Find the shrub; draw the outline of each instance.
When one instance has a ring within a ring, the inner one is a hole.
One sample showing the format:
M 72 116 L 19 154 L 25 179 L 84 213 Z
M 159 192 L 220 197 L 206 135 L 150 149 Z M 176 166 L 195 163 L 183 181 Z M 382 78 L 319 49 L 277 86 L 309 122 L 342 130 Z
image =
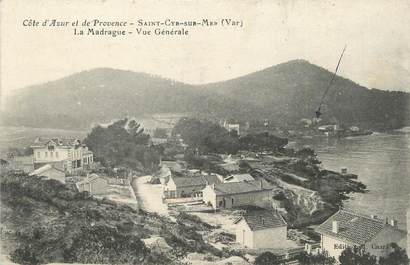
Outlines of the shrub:
M 263 252 L 263 253 L 256 257 L 255 261 L 255 265 L 279 265 L 280 263 L 278 257 L 271 252 Z

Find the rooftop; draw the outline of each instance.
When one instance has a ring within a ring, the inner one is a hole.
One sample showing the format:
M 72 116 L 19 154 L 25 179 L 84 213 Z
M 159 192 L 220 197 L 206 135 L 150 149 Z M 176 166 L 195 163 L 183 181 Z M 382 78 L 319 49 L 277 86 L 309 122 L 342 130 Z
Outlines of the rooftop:
M 249 227 L 252 231 L 280 227 L 287 226 L 287 224 L 281 215 L 275 211 L 262 209 L 257 209 L 259 210 L 249 210 L 244 213 L 241 217 L 234 222 L 236 225 L 239 221 L 243 220 L 247 223 Z
M 79 139 L 73 138 L 65 138 L 51 137 L 53 138 L 45 137 L 40 137 L 36 138 L 33 145 L 31 146 L 44 146 L 51 142 L 59 146 L 73 146 L 81 144 L 81 142 Z
M 343 241 L 351 242 L 357 244 L 363 244 L 370 241 L 372 239 L 383 229 L 387 226 L 394 228 L 385 222 L 387 221 L 384 220 L 343 210 L 340 210 L 332 216 L 318 227 L 316 231 L 323 235 L 327 235 L 333 237 L 338 238 Z M 333 221 L 337 221 L 338 227 L 338 232 L 333 234 L 332 228 Z
M 172 178 L 174 182 L 177 187 L 200 186 L 203 186 L 208 185 L 217 184 L 221 182 L 217 176 L 215 175 L 198 175 L 200 176 L 184 177 L 174 177 Z
M 214 188 L 216 195 L 222 195 L 235 194 L 252 192 L 268 190 L 272 190 L 273 186 L 266 181 L 262 179 L 260 180 L 249 181 L 239 182 L 232 182 L 226 183 L 216 184 Z
M 235 182 L 250 181 L 254 181 L 254 178 L 249 174 L 233 174 L 225 178 L 225 181 L 228 182 Z

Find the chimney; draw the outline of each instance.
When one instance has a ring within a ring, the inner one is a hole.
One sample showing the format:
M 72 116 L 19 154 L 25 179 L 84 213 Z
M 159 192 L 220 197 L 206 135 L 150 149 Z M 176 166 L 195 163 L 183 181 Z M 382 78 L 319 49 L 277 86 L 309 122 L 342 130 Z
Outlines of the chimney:
M 397 220 L 393 219 L 390 220 L 390 225 L 396 228 L 397 228 L 398 224 Z
M 212 184 L 212 189 L 215 190 L 215 183 Z
M 371 216 L 372 219 L 378 219 L 378 216 L 373 214 Z
M 337 221 L 333 221 L 332 224 L 332 232 L 336 234 L 337 234 L 339 229 L 339 225 Z

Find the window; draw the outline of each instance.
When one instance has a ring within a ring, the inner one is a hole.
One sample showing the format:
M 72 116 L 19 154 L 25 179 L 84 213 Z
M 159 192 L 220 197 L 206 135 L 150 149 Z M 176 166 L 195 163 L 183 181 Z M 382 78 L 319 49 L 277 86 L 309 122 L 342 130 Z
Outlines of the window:
M 46 150 L 45 155 L 46 159 L 48 156 L 48 152 Z
M 53 152 L 51 150 L 50 155 L 50 157 L 53 158 Z
M 58 155 L 58 151 L 55 152 L 56 158 L 58 158 L 59 154 Z
M 37 157 L 40 158 L 41 156 L 41 152 L 37 152 Z
M 234 198 L 232 198 L 232 205 L 234 205 Z

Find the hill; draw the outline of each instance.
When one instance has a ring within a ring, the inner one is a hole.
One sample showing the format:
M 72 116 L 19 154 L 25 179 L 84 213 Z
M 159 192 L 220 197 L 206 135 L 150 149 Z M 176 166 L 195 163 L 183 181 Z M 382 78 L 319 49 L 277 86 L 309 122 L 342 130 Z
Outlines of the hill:
M 47 127 L 72 129 L 77 128 L 89 128 L 90 124 L 96 122 L 106 122 L 126 116 L 140 116 L 148 114 L 173 112 L 184 113 L 199 113 L 211 117 L 218 113 L 226 111 L 225 105 L 234 106 L 231 111 L 239 110 L 239 105 L 232 100 L 195 89 L 190 85 L 147 74 L 104 68 L 100 68 L 81 72 L 62 79 L 22 89 L 15 96 L 11 97 L 7 105 L 7 110 L 3 115 L 3 124 L 8 125 L 20 125 L 36 127 Z
M 223 118 L 235 118 L 243 121 L 257 118 L 274 120 L 281 124 L 293 124 L 302 118 L 311 118 L 323 92 L 331 77 L 331 72 L 303 60 L 294 60 L 234 79 L 216 83 L 195 86 L 147 74 L 104 68 L 100 68 L 81 72 L 62 79 L 22 89 L 8 101 L 6 112 L 2 113 L 4 125 L 20 125 L 38 127 L 73 128 L 88 128 L 92 122 L 104 122 L 127 116 L 138 116 L 156 113 L 175 112 L 214 119 Z M 342 77 L 337 77 L 326 99 L 323 117 L 325 121 L 336 121 L 348 125 L 355 124 L 370 128 L 399 128 L 410 124 L 410 97 L 408 93 L 400 92 L 391 92 L 374 89 L 368 89 Z
M 223 82 L 205 85 L 204 88 L 229 98 L 248 104 L 258 105 L 263 110 L 263 114 L 280 121 L 296 121 L 302 118 L 311 118 L 317 108 L 324 91 L 330 80 L 332 73 L 321 67 L 311 64 L 304 60 L 295 60 L 281 64 L 244 76 Z M 348 125 L 356 124 L 369 128 L 386 129 L 399 128 L 410 124 L 410 94 L 403 92 L 393 92 L 366 88 L 340 76 L 336 76 L 335 80 L 325 99 L 322 109 L 323 114 L 322 118 L 327 122 L 338 122 Z

